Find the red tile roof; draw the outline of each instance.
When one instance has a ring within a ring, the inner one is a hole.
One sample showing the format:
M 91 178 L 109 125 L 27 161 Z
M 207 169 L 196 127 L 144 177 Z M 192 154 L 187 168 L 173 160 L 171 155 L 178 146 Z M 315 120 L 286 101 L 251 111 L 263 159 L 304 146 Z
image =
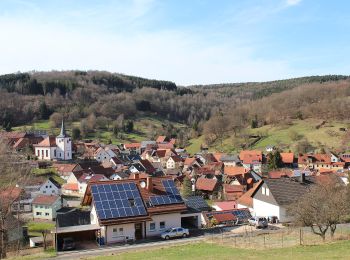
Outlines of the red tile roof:
M 237 200 L 237 204 L 239 204 L 245 206 L 249 208 L 253 208 L 253 200 L 252 196 L 255 191 L 259 188 L 261 183 L 262 183 L 262 180 L 259 181 L 259 182 L 255 184 L 253 188 L 250 189 L 245 193 Z
M 156 140 L 157 143 L 160 143 L 165 142 L 166 138 L 166 136 L 158 136 L 158 138 Z
M 229 176 L 242 175 L 248 171 L 246 168 L 238 166 L 225 166 L 224 169 L 224 174 Z
M 214 191 L 214 188 L 215 190 L 217 184 L 217 180 L 215 179 L 202 178 L 198 178 L 196 182 L 196 189 L 199 190 L 210 191 Z
M 185 165 L 189 166 L 193 164 L 196 160 L 196 158 L 191 158 L 189 157 L 185 159 L 184 164 Z
M 81 183 L 87 183 L 91 181 L 97 181 L 101 180 L 105 178 L 105 176 L 101 174 L 94 174 L 90 175 L 85 173 L 77 180 Z
M 56 145 L 56 137 L 52 136 L 49 136 L 39 143 L 34 145 L 36 147 L 55 147 Z
M 68 184 L 63 184 L 62 187 L 64 190 L 77 191 L 79 190 L 78 183 L 66 183 Z
M 223 213 L 221 214 L 213 214 L 213 218 L 215 218 L 215 220 L 219 223 L 217 224 L 224 222 L 231 221 L 235 221 L 236 219 L 236 217 L 231 213 Z
M 241 161 L 245 164 L 261 163 L 262 161 L 262 152 L 257 150 L 243 150 L 242 152 L 241 150 L 239 157 Z
M 51 195 L 46 195 L 40 194 L 36 196 L 33 201 L 32 204 L 49 205 L 51 205 L 59 199 L 59 196 Z
M 215 207 L 215 206 L 221 209 L 221 211 L 228 210 L 232 210 L 237 208 L 237 203 L 234 201 L 224 201 L 220 202 L 215 202 L 213 206 Z
M 131 148 L 137 149 L 141 147 L 141 143 L 131 143 L 127 144 L 124 144 L 125 149 L 133 149 Z
M 298 163 L 301 164 L 308 163 L 308 161 L 310 158 L 312 162 L 317 163 L 323 163 L 330 164 L 331 162 L 331 156 L 326 154 L 303 154 L 305 155 L 300 155 L 298 158 Z
M 244 191 L 244 186 L 242 185 L 235 185 L 227 184 L 223 184 L 224 191 L 227 193 L 231 193 L 242 192 Z
M 280 153 L 282 160 L 283 163 L 288 164 L 292 164 L 294 161 L 294 153 Z

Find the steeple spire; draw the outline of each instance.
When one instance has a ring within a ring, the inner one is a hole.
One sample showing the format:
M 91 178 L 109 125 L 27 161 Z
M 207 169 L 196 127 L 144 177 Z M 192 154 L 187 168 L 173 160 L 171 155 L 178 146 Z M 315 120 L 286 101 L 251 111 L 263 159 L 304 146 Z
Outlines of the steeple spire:
M 62 138 L 66 137 L 66 133 L 64 123 L 64 119 L 62 119 L 61 130 L 60 131 L 60 135 L 58 137 Z

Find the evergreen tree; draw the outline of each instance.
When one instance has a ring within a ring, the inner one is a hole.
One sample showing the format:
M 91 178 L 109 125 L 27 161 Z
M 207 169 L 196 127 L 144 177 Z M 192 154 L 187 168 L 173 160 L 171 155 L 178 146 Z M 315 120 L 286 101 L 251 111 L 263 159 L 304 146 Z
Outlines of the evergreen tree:
M 192 194 L 192 184 L 191 180 L 187 177 L 185 177 L 183 182 L 182 187 L 180 193 L 181 191 L 181 196 L 185 198 L 191 196 Z
M 51 111 L 47 106 L 45 102 L 42 102 L 39 107 L 39 112 L 41 119 L 48 120 L 51 114 Z
M 81 132 L 79 128 L 73 128 L 72 131 L 72 136 L 73 140 L 77 140 L 80 139 L 81 135 Z
M 283 167 L 283 164 L 281 155 L 279 151 L 277 149 L 276 151 L 269 153 L 269 155 L 268 166 L 269 170 L 274 170 Z

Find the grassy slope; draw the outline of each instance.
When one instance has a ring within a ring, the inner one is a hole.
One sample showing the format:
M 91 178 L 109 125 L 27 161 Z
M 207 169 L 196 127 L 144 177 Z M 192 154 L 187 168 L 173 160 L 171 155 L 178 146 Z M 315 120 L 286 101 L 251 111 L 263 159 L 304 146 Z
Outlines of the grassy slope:
M 330 244 L 315 246 L 310 246 L 260 250 L 254 249 L 243 249 L 221 246 L 216 244 L 200 243 L 196 243 L 180 246 L 143 251 L 124 253 L 112 256 L 104 256 L 92 258 L 90 259 L 101 260 L 124 259 L 196 259 L 265 259 L 348 259 L 350 252 L 350 241 L 343 241 Z
M 306 138 L 314 147 L 318 148 L 322 146 L 322 145 L 330 149 L 335 149 L 339 148 L 346 133 L 339 130 L 342 127 L 348 128 L 349 124 L 346 122 L 328 122 L 317 130 L 316 127 L 323 121 L 319 120 L 307 119 L 309 120 L 294 120 L 291 125 L 277 126 L 268 125 L 254 129 L 245 129 L 245 132 L 251 134 L 256 134 L 264 136 L 261 140 L 254 145 L 251 149 L 257 149 L 264 150 L 269 145 L 274 145 L 283 148 L 283 150 L 290 150 L 295 151 L 295 147 L 296 141 L 291 140 L 290 136 L 290 132 L 293 131 L 299 134 L 302 138 Z M 219 142 L 214 143 L 209 149 L 213 151 L 236 152 L 239 150 L 234 146 L 234 138 L 232 133 L 232 135 L 223 140 L 223 145 Z M 191 144 L 188 148 L 191 154 L 199 151 L 200 146 L 204 139 L 202 135 L 200 137 L 190 140 Z M 242 138 L 238 138 L 237 143 L 243 143 L 246 141 Z
M 121 133 L 121 137 L 117 138 L 113 135 L 111 131 L 105 130 L 98 130 L 94 133 L 89 134 L 86 139 L 98 139 L 106 143 L 110 140 L 115 144 L 119 143 L 130 142 L 138 142 L 149 139 L 149 136 L 162 130 L 163 128 L 163 124 L 169 123 L 169 121 L 154 117 L 146 117 L 141 117 L 134 120 L 134 132 L 129 134 Z M 29 129 L 34 128 L 38 130 L 46 130 L 50 134 L 59 134 L 59 128 L 51 128 L 48 120 L 42 120 L 35 123 L 28 125 L 24 126 L 14 127 L 13 130 L 16 131 L 24 130 L 25 128 Z M 79 127 L 79 122 L 75 122 L 70 126 L 66 127 L 69 133 L 72 127 Z M 176 128 L 181 128 L 186 126 L 178 123 L 171 122 Z

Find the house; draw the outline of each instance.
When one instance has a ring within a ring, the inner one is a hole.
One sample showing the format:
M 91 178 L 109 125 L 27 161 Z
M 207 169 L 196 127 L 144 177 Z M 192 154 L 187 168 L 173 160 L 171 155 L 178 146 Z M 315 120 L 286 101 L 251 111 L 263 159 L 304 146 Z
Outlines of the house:
M 33 212 L 33 218 L 36 219 L 41 219 L 54 220 L 56 217 L 56 211 L 62 208 L 62 201 L 60 196 L 54 195 L 46 195 L 40 194 L 33 200 L 32 204 Z
M 195 187 L 197 191 L 200 191 L 205 197 L 212 198 L 218 190 L 218 180 L 216 179 L 210 179 L 203 177 L 201 177 L 196 180 L 196 182 Z
M 13 186 L 11 187 L 3 188 L 0 192 L 0 209 L 7 208 L 5 209 L 9 208 L 11 213 L 12 212 L 14 213 L 19 212 L 30 212 L 31 210 L 31 202 L 30 195 L 26 194 L 25 195 L 25 190 L 17 186 Z
M 239 166 L 240 164 L 240 160 L 237 155 L 222 155 L 220 159 L 220 161 L 224 163 L 224 166 L 230 166 L 234 167 L 235 166 Z
M 39 190 L 40 195 L 41 194 L 50 195 L 60 195 L 61 193 L 61 185 L 55 180 L 51 177 L 49 179 L 42 184 Z
M 70 175 L 65 184 L 62 185 L 62 194 L 67 195 L 75 196 L 79 196 L 79 186 L 78 179 L 83 175 L 83 171 L 79 171 L 81 172 L 74 172 Z
M 72 173 L 74 172 L 78 172 L 83 170 L 83 168 L 78 164 L 65 164 L 55 163 L 54 165 L 53 163 L 53 168 L 55 168 L 56 169 L 58 174 L 62 179 L 67 180 Z
M 246 189 L 246 187 L 242 185 L 222 184 L 223 189 L 223 193 L 224 199 L 230 201 L 234 201 L 236 200 L 243 195 Z
M 78 182 L 78 188 L 79 192 L 78 192 L 80 196 L 83 196 L 85 193 L 87 186 L 89 182 L 100 181 L 109 180 L 104 175 L 100 174 L 92 174 L 84 173 L 79 177 Z
M 99 162 L 110 161 L 111 157 L 112 158 L 108 152 L 107 154 L 107 152 L 103 147 L 99 147 L 94 153 L 94 159 Z
M 61 130 L 59 135 L 57 137 L 49 136 L 39 143 L 34 145 L 35 153 L 38 159 L 43 160 L 72 160 L 72 142 L 71 138 L 67 135 L 65 130 L 64 121 L 62 120 Z
M 179 167 L 183 166 L 183 161 L 181 157 L 179 156 L 170 156 L 166 162 L 166 169 L 172 169 L 179 168 Z
M 294 153 L 290 152 L 284 152 L 280 153 L 281 157 L 284 167 L 293 168 L 294 168 Z
M 201 167 L 201 163 L 197 159 L 192 157 L 187 157 L 189 158 L 186 158 L 184 162 L 184 166 L 183 170 L 185 171 L 190 168 L 197 168 Z
M 303 173 L 299 178 L 292 178 L 284 177 L 272 179 L 264 179 L 255 190 L 252 195 L 253 201 L 253 209 L 256 216 L 261 216 L 266 217 L 273 216 L 277 216 L 280 222 L 287 222 L 291 220 L 291 218 L 287 212 L 287 207 L 297 200 L 301 198 L 304 194 L 308 192 L 311 186 L 315 183 L 315 179 L 310 177 L 306 177 Z
M 154 236 L 159 236 L 165 229 L 181 226 L 181 213 L 186 211 L 186 207 L 173 181 L 167 178 L 153 178 L 141 179 L 135 175 L 135 179 L 131 180 L 111 181 L 89 183 L 88 187 L 82 202 L 82 206 L 90 206 L 91 212 L 91 224 L 97 225 L 100 229 L 100 236 L 99 240 L 106 244 L 110 244 L 123 242 L 131 240 L 137 240 Z
M 308 168 L 311 170 L 316 170 L 325 169 L 337 171 L 338 170 L 343 170 L 345 166 L 345 162 L 343 162 L 339 161 L 338 157 L 331 153 L 332 154 L 303 154 L 299 155 L 298 160 L 298 167 L 301 168 Z
M 213 209 L 217 211 L 222 211 L 233 210 L 237 208 L 237 203 L 234 201 L 222 201 L 218 202 L 215 202 L 212 206 Z
M 263 159 L 263 156 L 261 151 L 255 150 L 244 150 L 240 152 L 239 157 L 244 167 L 248 169 L 251 169 L 258 173 L 261 173 L 261 167 Z
M 128 143 L 130 144 L 125 144 L 124 143 L 123 148 L 131 153 L 134 152 L 140 154 L 141 152 L 141 143 Z
M 259 188 L 262 181 L 261 179 L 260 181 L 254 184 L 253 188 L 250 189 L 246 192 L 239 198 L 237 200 L 237 207 L 240 209 L 245 208 L 249 209 L 252 214 L 253 210 L 253 200 L 252 196 L 255 192 L 255 190 Z

